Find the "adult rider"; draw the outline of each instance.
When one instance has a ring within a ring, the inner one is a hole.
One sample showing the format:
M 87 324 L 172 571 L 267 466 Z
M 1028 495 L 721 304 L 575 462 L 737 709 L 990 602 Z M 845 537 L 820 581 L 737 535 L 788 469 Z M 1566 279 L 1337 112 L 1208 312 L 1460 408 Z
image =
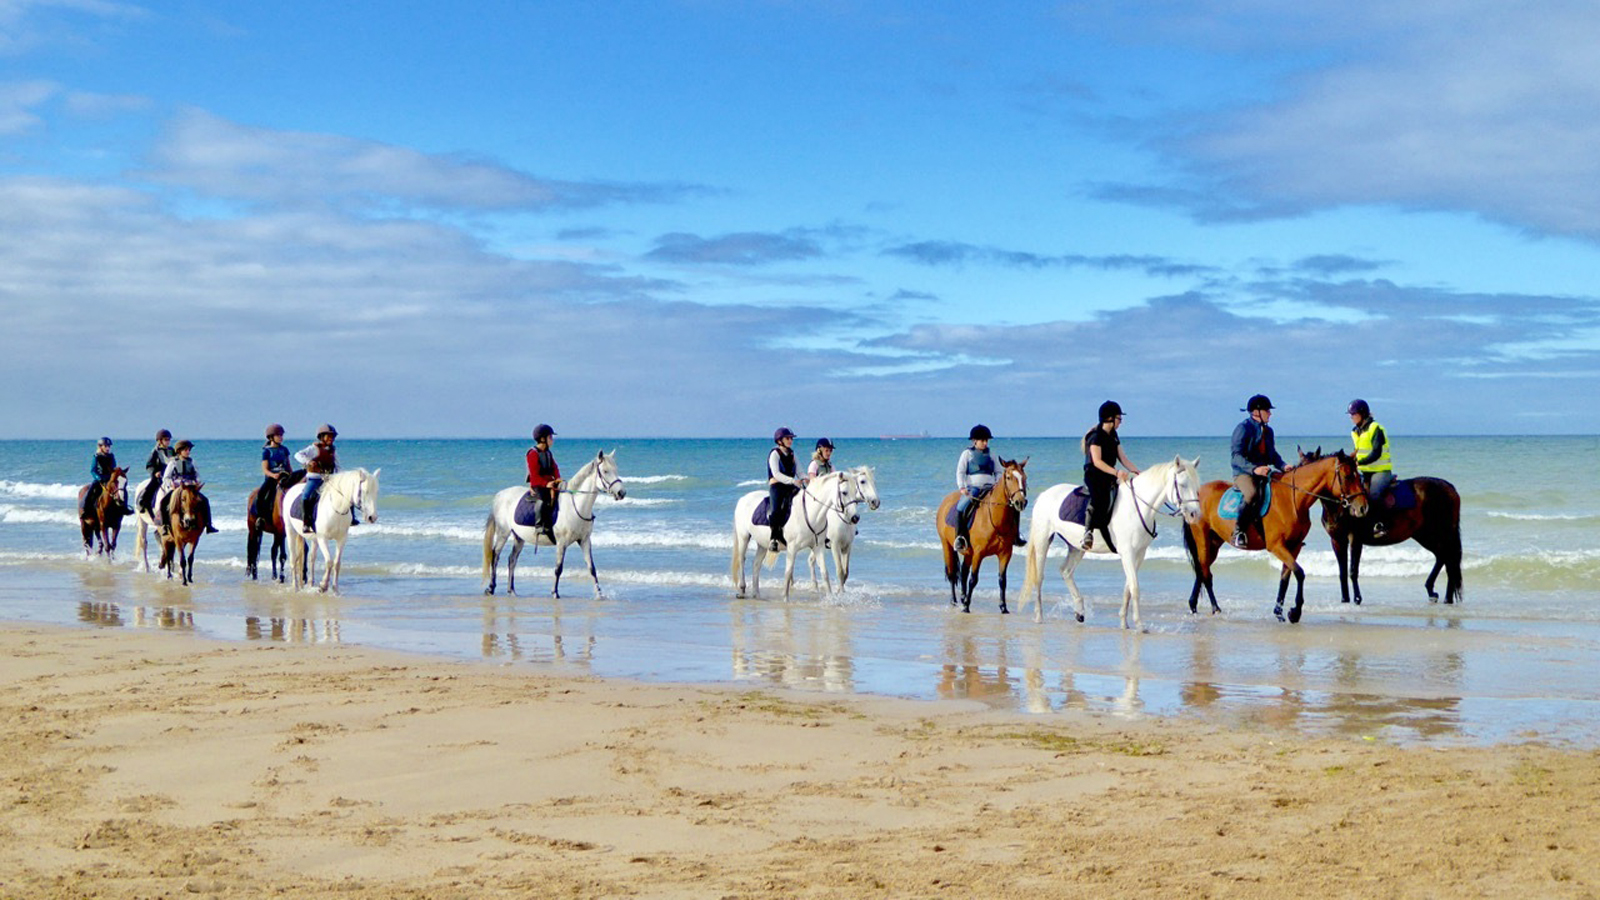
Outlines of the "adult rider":
M 1367 485 L 1369 508 L 1368 517 L 1373 520 L 1370 533 L 1373 538 L 1382 539 L 1387 535 L 1387 524 L 1382 517 L 1383 506 L 1380 502 L 1394 481 L 1394 476 L 1387 430 L 1372 417 L 1369 405 L 1364 399 L 1356 399 L 1349 404 L 1347 411 L 1352 423 L 1351 436 L 1358 470 Z
M 1119 403 L 1108 400 L 1100 405 L 1098 412 L 1099 424 L 1085 435 L 1081 442 L 1084 458 L 1084 482 L 1090 496 L 1082 550 L 1094 549 L 1094 530 L 1104 530 L 1110 522 L 1115 494 L 1118 486 L 1140 471 L 1128 458 L 1122 447 L 1118 430 L 1124 415 Z M 1124 468 L 1117 468 L 1119 461 Z
M 1233 483 L 1241 492 L 1241 501 L 1232 541 L 1234 546 L 1243 549 L 1248 547 L 1247 529 L 1260 522 L 1257 500 L 1271 474 L 1287 467 L 1275 447 L 1275 435 L 1269 423 L 1274 408 L 1269 398 L 1257 393 L 1249 399 L 1245 409 L 1249 416 L 1234 429 L 1231 444 L 1231 462 L 1234 475 Z
M 338 433 L 332 424 L 323 424 L 318 429 L 315 442 L 295 454 L 295 458 L 306 470 L 305 485 L 302 497 L 302 510 L 303 532 L 314 533 L 316 508 L 324 478 L 339 471 L 334 443 Z

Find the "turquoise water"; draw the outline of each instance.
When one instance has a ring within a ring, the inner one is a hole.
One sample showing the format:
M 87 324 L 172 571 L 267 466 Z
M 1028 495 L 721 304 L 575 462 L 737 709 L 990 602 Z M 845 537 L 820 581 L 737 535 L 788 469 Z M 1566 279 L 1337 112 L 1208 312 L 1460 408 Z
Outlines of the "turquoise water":
M 1087 624 L 1074 623 L 1053 564 L 1045 581 L 1046 621 L 997 616 L 998 594 L 991 562 L 968 617 L 950 611 L 932 519 L 939 500 L 951 489 L 960 440 L 837 439 L 836 464 L 873 466 L 883 507 L 863 513 L 848 588 L 836 597 L 818 595 L 803 577 L 790 604 L 775 598 L 782 570 L 765 570 L 765 600 L 735 599 L 729 580 L 732 508 L 741 495 L 761 486 L 766 440 L 563 439 L 555 451 L 569 475 L 599 450 L 616 450 L 628 498 L 596 504 L 595 558 L 607 599 L 597 601 L 580 559 L 568 556 L 559 602 L 549 598 L 552 551 L 524 552 L 518 572 L 522 596 L 485 598 L 480 591 L 483 524 L 492 495 L 521 481 L 526 442 L 473 440 L 339 441 L 343 465 L 383 469 L 378 523 L 355 529 L 337 597 L 244 581 L 244 498 L 259 482 L 259 441 L 199 441 L 194 456 L 223 532 L 200 543 L 196 585 L 186 589 L 135 568 L 132 529 L 125 530 L 116 563 L 82 560 L 72 504 L 93 452 L 92 443 L 0 441 L 0 618 L 183 630 L 239 640 L 344 641 L 509 663 L 549 665 L 616 677 L 790 685 L 798 688 L 973 699 L 1042 713 L 1075 706 L 1120 714 L 1191 715 L 1400 740 L 1510 740 L 1534 737 L 1600 745 L 1600 690 L 1589 676 L 1600 662 L 1600 477 L 1600 438 L 1404 438 L 1398 443 L 1397 470 L 1446 478 L 1462 493 L 1466 600 L 1457 608 L 1428 603 L 1421 585 L 1432 558 L 1415 543 L 1365 552 L 1362 607 L 1340 604 L 1334 559 L 1318 524 L 1300 559 L 1308 574 L 1306 617 L 1295 627 L 1272 618 L 1278 570 L 1266 556 L 1225 550 L 1215 576 L 1223 617 L 1189 616 L 1186 602 L 1192 579 L 1175 520 L 1165 520 L 1142 572 L 1144 633 L 1117 629 L 1122 573 L 1115 562 L 1085 561 L 1077 577 L 1091 604 Z M 1081 474 L 1075 438 L 998 439 L 1001 456 L 1028 457 L 1031 494 Z M 1128 438 L 1125 447 L 1138 464 L 1198 455 L 1204 479 L 1226 475 L 1226 438 Z M 116 442 L 123 464 L 141 468 L 149 443 L 129 438 Z M 1010 570 L 1009 605 L 1020 612 L 1025 560 L 1018 556 Z M 1341 447 L 1347 436 L 1281 439 L 1284 447 Z

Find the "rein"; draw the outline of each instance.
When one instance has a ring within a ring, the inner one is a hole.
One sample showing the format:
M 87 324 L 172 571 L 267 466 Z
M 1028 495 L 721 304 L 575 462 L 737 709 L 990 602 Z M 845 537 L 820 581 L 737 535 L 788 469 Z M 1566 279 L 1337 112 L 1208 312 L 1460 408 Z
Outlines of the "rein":
M 1348 510 L 1350 505 L 1350 500 L 1343 496 L 1326 495 L 1307 489 L 1301 488 L 1296 484 L 1294 473 L 1302 466 L 1295 466 L 1274 478 L 1280 483 L 1286 483 L 1293 492 L 1304 494 L 1314 499 L 1338 504 L 1341 509 Z M 1337 464 L 1335 464 L 1334 474 L 1337 480 L 1342 481 L 1338 476 Z M 1288 481 L 1284 480 L 1284 475 L 1288 475 Z
M 1158 510 L 1157 503 L 1142 501 L 1133 485 L 1133 478 L 1127 482 L 1134 501 L 1134 508 L 1141 526 L 1150 537 L 1154 538 L 1158 532 L 1153 514 L 1147 522 L 1144 511 L 1146 507 L 1153 513 Z M 1178 480 L 1182 470 L 1175 468 L 1172 476 L 1171 493 L 1176 502 L 1163 496 L 1160 501 L 1161 505 L 1167 508 L 1160 511 L 1167 515 L 1175 516 L 1181 513 L 1182 504 L 1190 502 L 1199 504 L 1198 493 L 1190 500 L 1185 500 L 1178 489 Z M 1162 491 L 1163 495 L 1168 492 Z
M 559 492 L 575 496 L 582 494 L 598 495 L 602 491 L 614 497 L 615 493 L 614 488 L 623 482 L 620 477 L 608 481 L 600 470 L 598 461 L 591 461 L 583 467 L 573 479 L 575 481 L 584 478 L 586 472 L 593 476 L 594 480 L 599 482 L 598 486 L 580 489 L 576 488 L 565 489 Z M 573 505 L 574 513 L 580 520 L 591 523 L 596 520 L 592 510 L 590 516 L 584 516 L 578 508 L 576 500 Z

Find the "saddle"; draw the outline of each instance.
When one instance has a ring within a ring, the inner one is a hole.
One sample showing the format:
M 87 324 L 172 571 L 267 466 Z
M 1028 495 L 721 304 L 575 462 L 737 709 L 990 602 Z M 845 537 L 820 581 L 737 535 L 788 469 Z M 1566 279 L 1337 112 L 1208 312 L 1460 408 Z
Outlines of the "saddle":
M 1383 497 L 1380 506 L 1387 512 L 1393 512 L 1417 508 L 1418 502 L 1413 480 L 1406 479 L 1393 482 Z
M 957 504 L 953 504 L 946 516 L 946 525 L 959 530 L 965 526 L 969 528 L 976 515 L 978 508 L 987 496 L 989 489 L 974 496 L 964 512 L 958 512 L 959 506 L 959 497 Z
M 770 496 L 762 499 L 752 513 L 751 520 L 751 525 L 759 525 L 766 526 L 770 524 Z
M 1063 498 L 1058 515 L 1061 520 L 1082 526 L 1086 525 L 1088 506 L 1090 497 L 1086 486 L 1079 486 Z
M 1229 487 L 1220 498 L 1218 505 L 1218 517 L 1227 520 L 1237 520 L 1242 507 L 1242 495 L 1237 487 Z M 1271 502 L 1272 484 L 1270 480 L 1263 485 L 1258 497 L 1257 510 L 1263 518 Z
M 534 497 L 530 491 L 521 497 L 513 513 L 513 520 L 516 525 L 524 527 L 536 528 L 540 525 L 539 518 L 541 504 Z M 559 513 L 559 503 L 551 514 L 551 524 L 553 528 Z

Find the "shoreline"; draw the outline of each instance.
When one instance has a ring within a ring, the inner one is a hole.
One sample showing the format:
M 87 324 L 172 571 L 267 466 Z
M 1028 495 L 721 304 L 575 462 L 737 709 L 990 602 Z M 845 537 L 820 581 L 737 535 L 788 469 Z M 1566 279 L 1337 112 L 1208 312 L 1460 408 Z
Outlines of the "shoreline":
M 1069 709 L 1046 718 L 975 702 L 814 693 L 767 686 L 645 683 L 340 645 L 226 642 L 192 635 L 0 622 L 0 714 L 6 723 L 0 893 L 25 896 L 272 895 L 420 896 L 867 897 L 1263 896 L 1287 890 L 1333 896 L 1591 896 L 1600 886 L 1600 752 L 1531 744 L 1424 748 L 1302 735 L 1266 720 L 1235 728 L 1187 717 L 1126 719 Z

